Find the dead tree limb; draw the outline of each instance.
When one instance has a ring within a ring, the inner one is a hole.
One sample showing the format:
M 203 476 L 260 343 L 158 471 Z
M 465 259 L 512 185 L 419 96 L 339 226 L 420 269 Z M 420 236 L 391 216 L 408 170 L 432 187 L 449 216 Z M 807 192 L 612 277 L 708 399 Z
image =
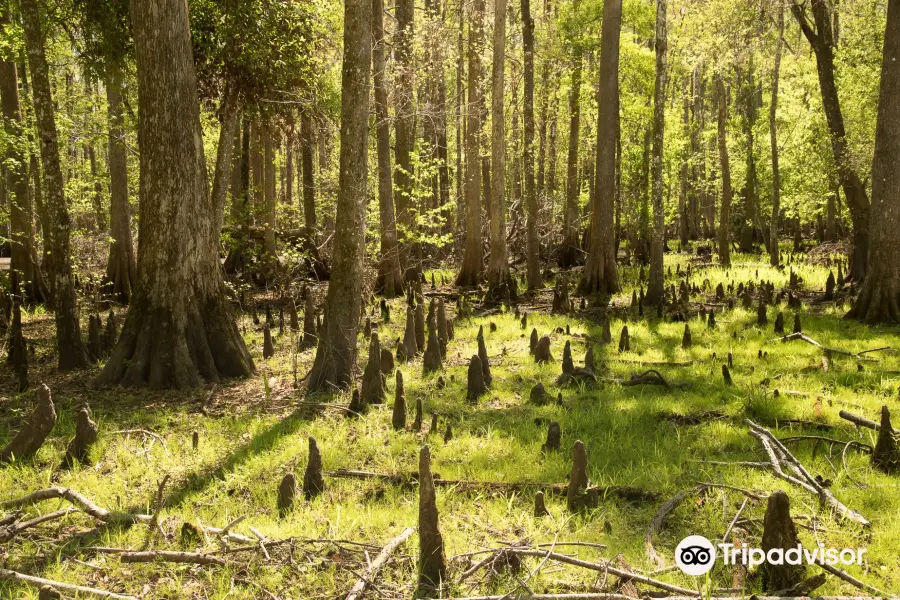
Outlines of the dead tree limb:
M 653 542 L 653 536 L 661 530 L 670 513 L 688 497 L 694 494 L 703 492 L 707 487 L 701 484 L 689 489 L 680 492 L 662 504 L 652 520 L 650 522 L 645 533 L 645 552 L 649 560 L 654 563 L 659 567 L 663 566 L 664 562 L 655 549 Z
M 810 474 L 806 469 L 770 431 L 756 424 L 749 419 L 744 419 L 745 423 L 750 427 L 750 434 L 760 442 L 769 458 L 774 473 L 780 478 L 806 490 L 819 498 L 820 503 L 829 507 L 842 517 L 856 522 L 867 529 L 872 524 L 859 513 L 838 501 L 831 491 Z M 784 469 L 785 464 L 792 471 L 793 475 L 786 473 Z
M 27 521 L 13 523 L 6 527 L 0 527 L 0 543 L 8 541 L 12 539 L 24 531 L 45 522 L 58 519 L 68 515 L 74 512 L 79 512 L 74 508 L 71 507 L 36 517 Z
M 345 600 L 357 600 L 361 598 L 366 588 L 374 579 L 380 570 L 387 562 L 396 549 L 402 545 L 415 531 L 415 527 L 407 527 L 396 537 L 388 543 L 366 569 L 362 577 L 359 578 L 347 596 Z
M 119 555 L 122 562 L 129 563 L 171 562 L 204 565 L 214 565 L 223 566 L 226 564 L 224 559 L 209 554 L 189 552 L 169 551 L 159 551 L 124 552 Z
M 5 580 L 11 580 L 28 585 L 34 588 L 40 589 L 45 586 L 50 586 L 60 591 L 72 594 L 82 594 L 102 598 L 117 600 L 137 600 L 136 596 L 123 595 L 94 588 L 68 584 L 38 577 L 31 576 L 14 571 L 0 568 L 0 581 Z
M 800 340 L 812 345 L 820 349 L 825 353 L 845 355 L 858 359 L 858 360 L 877 361 L 877 359 L 863 357 L 864 354 L 891 349 L 890 346 L 881 347 L 870 349 L 857 353 L 838 348 L 827 347 L 810 337 L 802 333 L 798 332 L 770 340 L 770 342 L 779 341 L 784 343 L 795 340 Z
M 635 583 L 639 583 L 681 595 L 696 597 L 696 593 L 691 590 L 657 580 L 612 566 L 610 561 L 602 563 L 594 563 L 558 553 L 539 550 L 532 550 L 512 548 L 506 548 L 504 551 L 514 554 L 544 558 L 609 574 L 623 579 L 630 580 Z
M 840 410 L 838 415 L 842 418 L 853 423 L 859 427 L 863 427 L 877 431 L 880 431 L 880 424 L 876 422 L 861 416 L 859 416 L 844 410 Z M 893 428 L 894 435 L 900 435 L 900 430 Z
M 858 588 L 883 597 L 894 597 L 887 593 L 850 575 L 845 571 L 820 561 L 817 563 L 822 569 L 831 574 Z
M 34 504 L 41 501 L 56 499 L 64 499 L 77 506 L 84 512 L 98 520 L 107 523 L 123 524 L 150 523 L 153 519 L 152 515 L 113 512 L 98 506 L 86 497 L 73 489 L 55 486 L 35 491 L 25 496 L 0 503 L 0 508 L 12 508 Z

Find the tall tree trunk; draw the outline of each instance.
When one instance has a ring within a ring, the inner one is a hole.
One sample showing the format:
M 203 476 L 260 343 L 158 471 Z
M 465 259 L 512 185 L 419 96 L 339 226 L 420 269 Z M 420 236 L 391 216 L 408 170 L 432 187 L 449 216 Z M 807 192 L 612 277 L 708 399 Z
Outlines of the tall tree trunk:
M 43 169 L 44 190 L 47 196 L 46 205 L 49 221 L 44 223 L 44 233 L 49 242 L 53 254 L 52 273 L 55 284 L 55 314 L 59 369 L 64 371 L 87 366 L 88 361 L 79 326 L 78 309 L 70 253 L 70 220 L 65 200 L 53 101 L 50 84 L 49 71 L 44 49 L 44 35 L 41 28 L 41 19 L 36 0 L 21 0 L 20 5 L 24 29 L 26 47 L 32 78 L 33 103 L 37 125 Z
M 88 138 L 85 149 L 85 155 L 89 164 L 93 190 L 91 197 L 92 204 L 94 211 L 97 230 L 102 231 L 107 230 L 106 217 L 103 207 L 103 189 L 98 172 L 98 168 L 93 139 Z M 90 77 L 87 72 L 82 73 L 85 96 L 87 96 L 89 105 L 88 118 L 92 118 L 95 108 L 94 92 Z
M 727 102 L 725 85 L 723 76 L 719 73 L 716 77 L 716 88 L 718 100 L 718 144 L 722 182 L 722 193 L 720 213 L 718 243 L 719 261 L 722 266 L 730 267 L 730 213 L 732 197 L 732 189 L 727 139 Z
M 368 163 L 367 159 L 369 106 L 371 84 L 373 4 L 371 0 L 344 0 L 344 46 L 342 76 L 339 186 L 334 241 L 333 268 L 325 303 L 325 317 L 308 383 L 308 391 L 330 391 L 336 387 L 344 388 L 352 384 L 357 355 L 357 336 L 361 305 L 364 263 Z
M 457 252 L 462 252 L 465 244 L 466 216 L 467 212 L 463 187 L 464 176 L 463 165 L 464 130 L 463 109 L 465 98 L 463 85 L 465 53 L 463 40 L 464 24 L 464 4 L 461 0 L 458 7 L 457 61 L 456 84 L 456 110 L 455 114 L 456 132 L 456 169 L 455 173 L 457 212 L 456 234 L 454 239 Z
M 900 252 L 900 0 L 889 0 L 882 62 L 874 157 L 872 169 L 872 203 L 871 240 L 868 258 L 868 271 L 859 295 L 847 316 L 869 323 L 900 323 L 900 261 L 896 260 Z
M 293 125 L 287 129 L 285 144 L 285 203 L 288 207 L 293 205 L 294 171 L 293 167 L 294 161 L 294 144 Z
M 829 13 L 827 0 L 810 0 L 810 6 L 813 17 L 813 25 L 807 19 L 805 5 L 792 3 L 791 9 L 815 55 L 821 95 L 830 135 L 832 149 L 839 179 L 844 190 L 853 225 L 853 248 L 847 280 L 863 281 L 867 271 L 867 258 L 869 239 L 869 202 L 864 184 L 854 169 L 847 142 L 844 121 L 835 81 L 833 25 Z
M 263 256 L 268 273 L 277 264 L 277 252 L 275 231 L 276 227 L 276 183 L 274 126 L 267 117 L 261 124 L 261 133 L 263 138 L 264 184 L 263 196 L 264 200 L 264 233 Z
M 618 80 L 619 46 L 622 12 L 622 0 L 604 0 L 602 21 L 598 105 L 596 167 L 597 178 L 596 193 L 592 199 L 593 207 L 591 226 L 590 246 L 579 290 L 583 295 L 612 294 L 620 290 L 617 271 L 615 234 L 613 225 L 616 188 L 616 143 L 618 123 Z
M 696 158 L 691 156 L 693 149 L 693 142 L 681 161 L 680 172 L 681 187 L 679 199 L 679 216 L 678 220 L 680 244 L 684 247 L 688 244 L 691 227 L 690 218 L 691 220 L 690 209 L 691 205 L 696 203 L 696 180 L 692 177 L 695 169 L 688 163 L 693 163 Z M 688 79 L 683 102 L 683 109 L 682 122 L 686 138 L 691 139 L 692 130 L 690 118 L 690 104 L 691 88 L 690 79 Z
M 4 119 L 3 124 L 7 138 L 6 161 L 4 167 L 9 201 L 11 270 L 18 273 L 23 301 L 28 304 L 42 303 L 48 299 L 48 291 L 37 258 L 31 196 L 29 192 L 28 167 L 22 150 L 23 144 L 27 138 L 19 102 L 17 73 L 15 63 L 3 57 L 0 61 L 0 102 Z M 0 12 L 0 28 L 8 27 L 11 21 L 8 8 L 4 2 Z
M 465 190 L 467 210 L 466 239 L 464 256 L 456 284 L 461 287 L 476 287 L 482 279 L 483 260 L 481 233 L 481 193 L 480 174 L 481 170 L 480 147 L 482 101 L 480 88 L 482 73 L 482 68 L 480 56 L 484 38 L 483 24 L 485 5 L 484 0 L 473 0 L 470 17 L 468 45 L 468 69 L 467 78 L 468 100 L 466 107 L 466 161 Z
M 666 0 L 657 0 L 655 54 L 656 52 L 656 66 L 654 96 L 653 137 L 651 176 L 652 183 L 653 227 L 650 252 L 650 260 L 649 279 L 646 300 L 649 305 L 655 305 L 664 302 L 664 270 L 665 218 L 663 200 L 663 150 L 665 119 L 665 98 L 667 75 L 666 71 L 667 31 L 666 17 L 667 5 Z
M 506 210 L 505 193 L 506 171 L 505 101 L 506 0 L 494 0 L 494 14 L 492 87 L 491 186 L 491 201 L 492 205 L 490 226 L 491 236 L 491 245 L 487 276 L 488 282 L 488 298 L 495 301 L 504 301 L 510 298 L 508 256 L 506 237 Z
M 394 36 L 395 78 L 395 151 L 396 163 L 395 186 L 397 193 L 395 199 L 398 220 L 403 229 L 399 232 L 401 253 L 400 258 L 402 267 L 407 268 L 419 258 L 417 250 L 409 248 L 414 236 L 418 210 L 413 204 L 412 187 L 413 177 L 412 155 L 415 138 L 415 101 L 414 97 L 415 75 L 415 66 L 413 62 L 415 0 L 396 0 L 395 12 L 396 22 L 396 31 Z
M 779 231 L 781 187 L 779 161 L 779 150 L 777 138 L 777 115 L 778 93 L 780 70 L 783 47 L 784 25 L 784 9 L 781 5 L 778 10 L 778 36 L 775 52 L 772 85 L 772 95 L 769 110 L 769 122 L 772 162 L 772 213 L 770 225 L 770 262 L 772 266 L 780 265 Z
M 375 287 L 384 297 L 393 298 L 403 294 L 402 275 L 399 259 L 392 185 L 392 175 L 390 149 L 390 123 L 388 109 L 388 94 L 385 79 L 385 48 L 383 18 L 384 7 L 383 0 L 372 0 L 373 22 L 373 61 L 375 126 L 377 151 L 379 212 L 381 224 L 380 253 L 378 276 Z
M 576 43 L 573 47 L 572 66 L 569 103 L 570 114 L 567 164 L 566 199 L 563 217 L 563 243 L 560 249 L 558 264 L 562 268 L 570 268 L 579 263 L 579 230 L 578 225 L 579 219 L 578 202 L 580 194 L 580 188 L 578 176 L 578 157 L 580 142 L 580 90 L 582 74 L 583 59 L 581 47 Z M 577 10 L 578 0 L 574 0 L 573 11 Z
M 315 199 L 315 189 L 314 156 L 315 144 L 312 120 L 308 109 L 301 113 L 301 150 L 303 197 L 304 223 L 308 233 L 312 237 L 317 226 Z
M 108 163 L 110 175 L 110 233 L 111 241 L 107 263 L 106 276 L 107 293 L 123 304 L 129 304 L 136 279 L 136 266 L 131 227 L 131 213 L 128 191 L 127 150 L 124 139 L 125 133 L 123 114 L 122 81 L 121 67 L 113 58 L 106 61 L 106 85 L 108 132 Z
M 744 112 L 743 119 L 744 133 L 746 140 L 746 172 L 743 221 L 739 246 L 741 252 L 752 252 L 756 236 L 754 223 L 758 208 L 758 201 L 754 130 L 757 114 L 756 100 L 757 102 L 756 86 L 754 81 L 752 60 L 750 58 L 746 75 L 747 79 L 743 87 Z
M 251 121 L 250 130 L 250 165 L 252 178 L 251 179 L 251 195 L 252 205 L 254 209 L 251 214 L 261 213 L 265 215 L 265 174 L 264 157 L 263 126 L 258 116 Z
M 130 386 L 147 384 L 154 388 L 186 388 L 230 377 L 245 377 L 254 373 L 254 366 L 240 335 L 227 299 L 218 256 L 220 218 L 208 187 L 187 6 L 182 0 L 144 0 L 130 4 L 137 68 L 140 153 L 140 223 L 137 278 L 132 303 L 119 340 L 101 375 L 100 382 Z
M 537 230 L 538 214 L 538 204 L 535 187 L 534 162 L 534 20 L 531 16 L 530 0 L 521 0 L 521 8 L 523 25 L 524 87 L 523 115 L 524 121 L 524 149 L 523 153 L 524 165 L 526 220 L 526 264 L 528 289 L 533 291 L 542 287 L 543 283 L 540 269 L 539 240 Z
M 224 212 L 229 186 L 231 182 L 231 174 L 233 163 L 232 158 L 234 147 L 234 141 L 238 132 L 240 123 L 239 112 L 239 95 L 233 85 L 226 84 L 219 112 L 221 122 L 211 196 L 216 221 L 215 226 L 220 232 L 224 224 Z

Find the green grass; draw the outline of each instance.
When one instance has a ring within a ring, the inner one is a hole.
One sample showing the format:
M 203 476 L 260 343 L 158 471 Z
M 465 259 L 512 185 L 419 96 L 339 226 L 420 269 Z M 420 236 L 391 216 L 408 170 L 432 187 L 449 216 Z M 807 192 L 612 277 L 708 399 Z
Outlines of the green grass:
M 896 410 L 900 360 L 894 351 L 874 353 L 860 372 L 853 357 L 834 356 L 823 373 L 820 350 L 801 342 L 773 343 L 772 321 L 781 309 L 789 332 L 794 312 L 783 305 L 769 308 L 769 326 L 756 327 L 756 310 L 715 311 L 718 327 L 712 331 L 697 318 L 690 319 L 693 347 L 681 349 L 683 323 L 639 319 L 629 306 L 637 270 L 624 268 L 625 291 L 614 299 L 613 345 L 599 347 L 600 323 L 580 316 L 552 316 L 529 308 L 529 327 L 523 331 L 510 312 L 496 312 L 458 323 L 445 362 L 446 388 L 437 389 L 436 376 L 422 376 L 421 358 L 403 367 L 410 422 L 417 397 L 424 401 L 426 431 L 432 410 L 442 415 L 439 433 L 394 432 L 390 427 L 394 377 L 388 377 L 387 403 L 354 420 L 337 410 L 311 413 L 292 392 L 293 359 L 289 334 L 277 340 L 277 356 L 266 362 L 261 359 L 262 334 L 245 318 L 246 337 L 260 373 L 255 379 L 186 394 L 92 390 L 85 376 L 51 376 L 60 419 L 49 441 L 33 460 L 0 468 L 0 500 L 53 484 L 73 487 L 107 508 L 148 511 L 159 481 L 170 474 L 162 517 L 167 539 L 157 539 L 156 548 L 180 548 L 178 532 L 183 520 L 221 527 L 240 515 L 248 517 L 235 531 L 250 536 L 248 524 L 270 538 L 298 537 L 291 562 L 286 547 L 274 549 L 268 563 L 257 552 L 230 556 L 227 568 L 122 564 L 115 556 L 91 553 L 90 545 L 140 548 L 147 528 L 100 528 L 92 540 L 70 542 L 72 534 L 91 530 L 95 525 L 79 513 L 6 544 L 7 567 L 59 580 L 138 594 L 149 584 L 148 598 L 264 598 L 258 585 L 285 599 L 345 596 L 365 565 L 365 557 L 346 545 L 302 543 L 303 539 L 357 540 L 379 546 L 417 522 L 418 498 L 415 487 L 326 477 L 327 493 L 280 518 L 275 509 L 276 488 L 286 472 L 303 473 L 310 434 L 319 441 L 326 471 L 347 468 L 392 473 L 415 471 L 420 445 L 431 445 L 434 470 L 444 478 L 512 482 L 566 482 L 572 445 L 578 438 L 587 445 L 591 483 L 639 487 L 660 494 L 655 502 L 629 503 L 610 497 L 583 514 L 569 515 L 562 497 L 547 497 L 552 518 L 534 518 L 530 494 L 438 488 L 437 496 L 447 557 L 510 541 L 587 541 L 609 545 L 606 551 L 584 548 L 564 549 L 590 561 L 621 554 L 632 568 L 648 574 L 655 569 L 644 553 L 644 534 L 660 503 L 703 480 L 762 491 L 787 490 L 794 514 L 814 518 L 815 530 L 800 528 L 803 544 L 868 548 L 866 568 L 846 567 L 849 572 L 889 592 L 900 593 L 900 498 L 897 479 L 873 470 L 866 455 L 850 450 L 847 463 L 853 478 L 868 487 L 860 490 L 843 469 L 840 450 L 806 441 L 790 445 L 795 455 L 813 472 L 833 481 L 834 495 L 872 521 L 871 532 L 837 520 L 811 496 L 764 471 L 698 462 L 764 460 L 742 421 L 745 416 L 771 427 L 777 435 L 818 434 L 874 444 L 874 431 L 857 431 L 837 416 L 841 408 L 875 419 L 883 403 Z M 745 497 L 736 492 L 716 488 L 682 503 L 653 542 L 668 566 L 677 542 L 692 533 L 719 540 Z M 848 306 L 812 303 L 800 310 L 804 332 L 826 345 L 857 351 L 880 346 L 900 347 L 897 328 L 864 326 L 841 319 Z M 626 361 L 693 361 L 690 367 L 657 367 L 669 381 L 688 383 L 687 389 L 620 385 L 605 380 L 596 386 L 556 388 L 565 339 L 571 339 L 576 366 L 583 360 L 586 339 L 593 340 L 601 379 L 625 379 L 643 367 Z M 74 429 L 72 407 L 84 397 L 90 401 L 101 430 L 94 466 L 61 473 L 56 469 Z M 771 279 L 778 288 L 785 286 L 789 273 L 768 267 L 764 256 L 736 255 L 730 272 L 714 267 L 694 270 L 693 282 L 709 281 L 708 301 L 718 283 Z M 370 597 L 411 597 L 416 574 L 416 537 L 380 576 Z M 483 325 L 495 384 L 475 406 L 465 400 L 466 367 L 479 325 Z M 536 592 L 587 590 L 596 580 L 596 573 L 550 563 L 527 583 Z M 486 577 L 483 571 L 445 593 L 446 597 L 515 590 L 516 580 L 506 572 Z M 553 365 L 535 365 L 527 350 L 531 326 L 552 338 Z M 0 402 L 0 441 L 5 443 L 15 416 L 26 410 L 31 396 Z M 749 503 L 743 516 L 752 520 L 737 533 L 745 543 L 758 546 L 764 503 Z M 663 414 L 687 414 L 713 409 L 722 410 L 728 418 L 691 426 L 671 424 Z M 393 322 L 379 326 L 382 342 L 392 350 L 405 322 L 400 299 L 392 303 Z M 547 419 L 561 423 L 563 452 L 541 456 Z M 803 290 L 823 290 L 828 269 L 804 265 L 793 267 L 804 278 Z M 530 405 L 528 392 L 537 381 L 564 398 L 562 405 Z M 817 593 L 854 595 L 858 590 L 832 577 Z M 825 434 L 778 419 L 818 420 L 838 427 Z M 731 572 L 719 563 L 710 580 L 713 588 L 731 588 Z M 36 598 L 36 591 L 0 583 L 0 597 Z M 626 315 L 632 351 L 619 355 L 614 346 Z M 693 589 L 698 582 L 674 570 L 658 578 Z M 162 434 L 166 446 L 145 436 L 110 433 L 138 427 Z M 724 386 L 720 367 L 731 350 L 734 386 Z M 308 371 L 314 349 L 296 356 L 299 377 Z M 676 263 L 687 266 L 687 255 L 666 256 L 675 282 Z M 29 508 L 29 515 L 58 509 L 58 501 Z M 470 564 L 457 559 L 450 563 L 453 580 Z M 452 422 L 453 440 L 443 443 L 445 423 Z M 212 391 L 211 417 L 199 410 Z M 192 451 L 191 433 L 200 431 L 200 449 Z M 216 550 L 215 541 L 186 549 Z M 552 332 L 569 324 L 571 336 Z M 529 572 L 541 560 L 526 559 Z M 537 303 L 549 305 L 546 291 Z

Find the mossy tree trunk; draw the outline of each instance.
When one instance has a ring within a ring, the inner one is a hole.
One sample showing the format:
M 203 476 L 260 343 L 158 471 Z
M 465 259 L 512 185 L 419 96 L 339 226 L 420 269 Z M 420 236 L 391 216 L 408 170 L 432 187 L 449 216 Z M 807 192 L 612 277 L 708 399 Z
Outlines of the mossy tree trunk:
M 373 0 L 373 66 L 376 139 L 377 151 L 379 213 L 381 223 L 379 268 L 376 288 L 385 298 L 393 298 L 403 294 L 402 273 L 400 265 L 393 194 L 390 143 L 390 125 L 388 109 L 388 94 L 385 71 L 386 67 L 383 17 L 384 7 L 383 0 Z
M 592 200 L 593 208 L 591 223 L 590 246 L 579 290 L 583 295 L 598 294 L 614 294 L 619 288 L 616 260 L 616 246 L 613 221 L 613 210 L 616 194 L 616 153 L 618 121 L 618 82 L 619 42 L 622 14 L 622 0 L 604 0 L 599 78 L 596 173 L 597 180 Z
M 666 16 L 667 4 L 666 0 L 657 0 L 656 15 L 656 41 L 655 45 L 656 63 L 654 98 L 653 136 L 651 173 L 652 185 L 653 226 L 651 241 L 649 278 L 646 301 L 650 305 L 656 305 L 664 302 L 664 269 L 665 219 L 663 199 L 663 150 L 665 119 L 666 68 L 667 40 Z
M 481 211 L 481 195 L 480 174 L 481 170 L 480 145 L 482 101 L 480 88 L 482 73 L 482 68 L 480 56 L 483 42 L 483 22 L 485 6 L 484 0 L 473 0 L 469 22 L 467 88 L 468 86 L 468 102 L 466 106 L 466 143 L 465 190 L 467 212 L 465 249 L 462 265 L 456 281 L 457 286 L 472 287 L 479 285 L 482 276 L 483 262 L 481 230 L 482 226 Z
M 872 203 L 871 242 L 868 258 L 868 271 L 859 295 L 847 316 L 871 323 L 900 322 L 900 262 L 896 259 L 900 252 L 900 0 L 889 0 L 882 66 L 872 177 Z
M 147 384 L 155 388 L 186 388 L 227 377 L 249 376 L 255 370 L 227 302 L 218 258 L 219 218 L 208 187 L 187 6 L 178 0 L 148 0 L 131 4 L 138 78 L 140 161 L 140 226 L 137 278 L 132 304 L 117 344 L 100 378 L 102 383 L 132 386 Z
M 5 168 L 9 204 L 11 269 L 19 274 L 23 299 L 26 304 L 42 303 L 48 299 L 49 295 L 37 257 L 35 246 L 35 233 L 32 221 L 33 211 L 29 188 L 27 163 L 18 141 L 24 141 L 23 120 L 19 102 L 17 69 L 15 63 L 4 57 L 0 62 L 0 103 L 4 120 L 3 125 L 8 139 Z M 4 4 L 0 10 L 0 28 L 10 25 L 9 8 Z
M 110 236 L 112 240 L 107 261 L 106 278 L 109 293 L 120 303 L 129 304 L 136 278 L 136 265 L 131 227 L 131 213 L 128 192 L 127 150 L 124 139 L 125 133 L 123 114 L 123 95 L 121 67 L 115 59 L 108 59 L 106 63 L 106 86 L 108 131 L 108 164 L 110 176 Z
M 308 387 L 309 391 L 328 391 L 336 387 L 346 387 L 351 383 L 357 356 L 357 336 L 362 294 L 368 166 L 367 160 L 369 104 L 372 50 L 372 0 L 345 0 L 340 147 L 340 184 L 337 201 L 332 275 L 326 296 L 324 325 L 320 331 L 314 364 L 309 376 Z
M 41 157 L 47 219 L 44 223 L 44 233 L 52 253 L 52 276 L 54 281 L 55 317 L 59 368 L 64 371 L 88 366 L 88 360 L 79 325 L 78 312 L 70 254 L 70 230 L 71 224 L 64 194 L 63 176 L 61 171 L 58 140 L 48 66 L 44 48 L 45 38 L 42 30 L 40 13 L 36 0 L 21 0 L 20 5 L 25 36 L 25 43 L 32 79 L 33 100 Z

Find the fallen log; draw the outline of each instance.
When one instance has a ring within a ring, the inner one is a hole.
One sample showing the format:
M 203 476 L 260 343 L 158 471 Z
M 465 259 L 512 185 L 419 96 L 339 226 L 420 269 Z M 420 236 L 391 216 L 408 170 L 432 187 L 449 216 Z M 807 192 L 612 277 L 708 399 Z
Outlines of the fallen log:
M 415 532 L 415 528 L 411 527 L 407 527 L 395 538 L 388 543 L 366 569 L 364 573 L 355 584 L 347 596 L 345 600 L 357 600 L 361 598 L 366 588 L 374 579 L 380 570 L 387 562 L 395 550 L 400 546 Z
M 6 580 L 10 580 L 25 584 L 35 588 L 40 589 L 46 586 L 50 586 L 60 591 L 75 594 L 81 594 L 88 595 L 100 598 L 106 598 L 116 600 L 138 600 L 135 596 L 124 595 L 93 588 L 64 583 L 38 577 L 31 576 L 14 571 L 0 568 L 0 581 Z

